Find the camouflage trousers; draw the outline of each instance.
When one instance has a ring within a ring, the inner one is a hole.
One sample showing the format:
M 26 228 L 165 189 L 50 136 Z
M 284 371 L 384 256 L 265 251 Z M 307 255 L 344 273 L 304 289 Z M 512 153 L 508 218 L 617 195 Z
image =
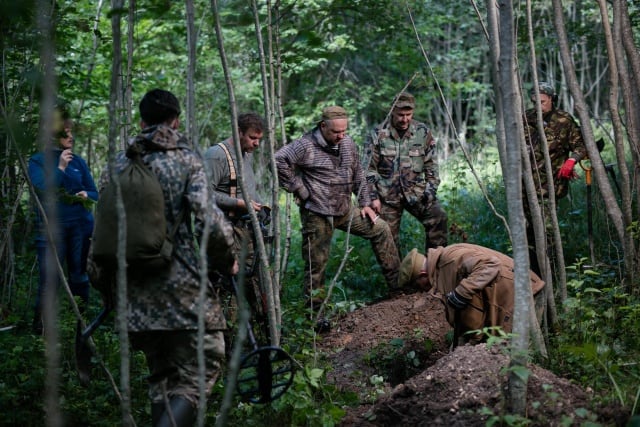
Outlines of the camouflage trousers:
M 530 264 L 530 269 L 536 273 L 540 278 L 544 277 L 537 256 L 537 249 L 531 211 L 526 196 L 523 196 L 523 207 L 525 215 Z M 556 252 L 554 243 L 553 232 L 553 224 L 550 215 L 550 206 L 548 198 L 539 199 L 540 207 L 542 211 L 542 215 L 544 223 L 546 247 L 546 254 L 551 264 L 551 271 L 555 270 L 554 266 L 556 257 L 555 256 Z
M 326 265 L 329 257 L 333 233 L 336 228 L 345 232 L 349 228 L 350 234 L 361 237 L 370 241 L 373 251 L 380 266 L 387 285 L 389 289 L 397 288 L 398 275 L 400 260 L 388 225 L 384 220 L 379 220 L 374 224 L 367 218 L 362 218 L 359 209 L 353 206 L 348 214 L 338 217 L 330 217 L 316 214 L 304 208 L 300 209 L 302 228 L 302 256 L 305 261 L 305 272 L 304 279 L 305 291 L 308 296 L 312 295 L 312 289 L 322 289 L 324 285 Z
M 162 403 L 174 397 L 179 396 L 188 400 L 194 407 L 198 407 L 199 395 L 199 372 L 197 352 L 197 330 L 184 330 L 178 331 L 159 331 L 133 332 L 129 333 L 132 349 L 144 351 L 150 375 L 148 379 L 149 386 L 148 392 L 152 404 Z M 204 333 L 205 387 L 205 394 L 209 395 L 221 372 L 225 354 L 225 344 L 222 331 L 212 331 Z
M 427 253 L 429 248 L 434 248 L 440 246 L 447 246 L 447 214 L 441 207 L 437 199 L 428 204 L 423 202 L 408 203 L 403 196 L 402 200 L 389 203 L 385 200 L 381 200 L 381 210 L 380 215 L 388 223 L 394 239 L 398 252 L 402 254 L 400 243 L 400 231 L 402 215 L 405 210 L 422 223 L 425 231 L 425 244 L 424 253 Z

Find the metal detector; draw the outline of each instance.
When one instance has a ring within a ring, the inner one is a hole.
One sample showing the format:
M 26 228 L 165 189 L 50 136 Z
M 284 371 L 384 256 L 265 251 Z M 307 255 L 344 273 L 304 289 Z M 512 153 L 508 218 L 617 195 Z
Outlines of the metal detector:
M 247 322 L 248 339 L 253 349 L 250 353 L 243 356 L 238 372 L 236 388 L 243 401 L 254 403 L 266 404 L 279 398 L 286 392 L 293 382 L 295 371 L 294 359 L 281 348 L 273 346 L 258 347 L 250 321 Z M 236 280 L 233 276 L 231 280 L 235 296 L 238 296 Z

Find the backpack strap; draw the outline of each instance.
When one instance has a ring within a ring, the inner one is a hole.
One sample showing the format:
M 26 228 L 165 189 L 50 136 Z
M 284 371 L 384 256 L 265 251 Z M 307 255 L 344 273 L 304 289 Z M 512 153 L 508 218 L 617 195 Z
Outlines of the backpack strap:
M 237 175 L 235 166 L 229 150 L 225 143 L 223 142 L 218 145 L 223 149 L 224 153 L 225 152 L 229 168 L 230 174 L 230 196 L 237 199 Z
M 230 184 L 229 193 L 231 198 L 237 198 L 237 175 L 235 165 L 231 156 L 229 149 L 224 142 L 218 144 L 222 149 L 225 153 L 227 159 L 230 175 Z M 233 218 L 235 216 L 235 212 L 231 209 L 227 214 L 229 218 Z

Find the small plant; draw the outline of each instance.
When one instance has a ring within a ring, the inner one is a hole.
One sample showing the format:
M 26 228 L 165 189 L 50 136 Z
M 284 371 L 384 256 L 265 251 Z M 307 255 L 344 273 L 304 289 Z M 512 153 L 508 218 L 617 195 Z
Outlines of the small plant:
M 487 417 L 486 426 L 491 427 L 495 425 L 502 426 L 509 426 L 518 427 L 530 425 L 531 421 L 523 417 L 518 415 L 506 414 L 502 415 L 498 414 L 494 414 L 493 410 L 485 406 L 478 410 L 478 413 L 480 416 Z

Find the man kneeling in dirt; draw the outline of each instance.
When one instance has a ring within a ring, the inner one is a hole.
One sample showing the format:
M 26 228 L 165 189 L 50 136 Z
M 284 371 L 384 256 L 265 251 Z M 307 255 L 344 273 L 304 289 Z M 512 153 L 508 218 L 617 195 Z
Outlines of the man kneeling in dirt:
M 465 334 L 469 331 L 480 330 L 486 327 L 500 327 L 506 333 L 511 333 L 513 324 L 514 285 L 513 258 L 491 249 L 473 244 L 460 243 L 448 246 L 429 249 L 426 256 L 420 253 L 414 248 L 402 261 L 399 274 L 399 288 L 408 287 L 425 291 L 438 292 L 446 308 L 446 316 L 448 323 L 454 327 L 454 345 L 469 343 L 475 344 L 483 341 L 483 334 Z M 544 304 L 543 289 L 545 284 L 534 272 L 530 271 L 530 282 L 535 301 L 536 316 L 540 322 Z

